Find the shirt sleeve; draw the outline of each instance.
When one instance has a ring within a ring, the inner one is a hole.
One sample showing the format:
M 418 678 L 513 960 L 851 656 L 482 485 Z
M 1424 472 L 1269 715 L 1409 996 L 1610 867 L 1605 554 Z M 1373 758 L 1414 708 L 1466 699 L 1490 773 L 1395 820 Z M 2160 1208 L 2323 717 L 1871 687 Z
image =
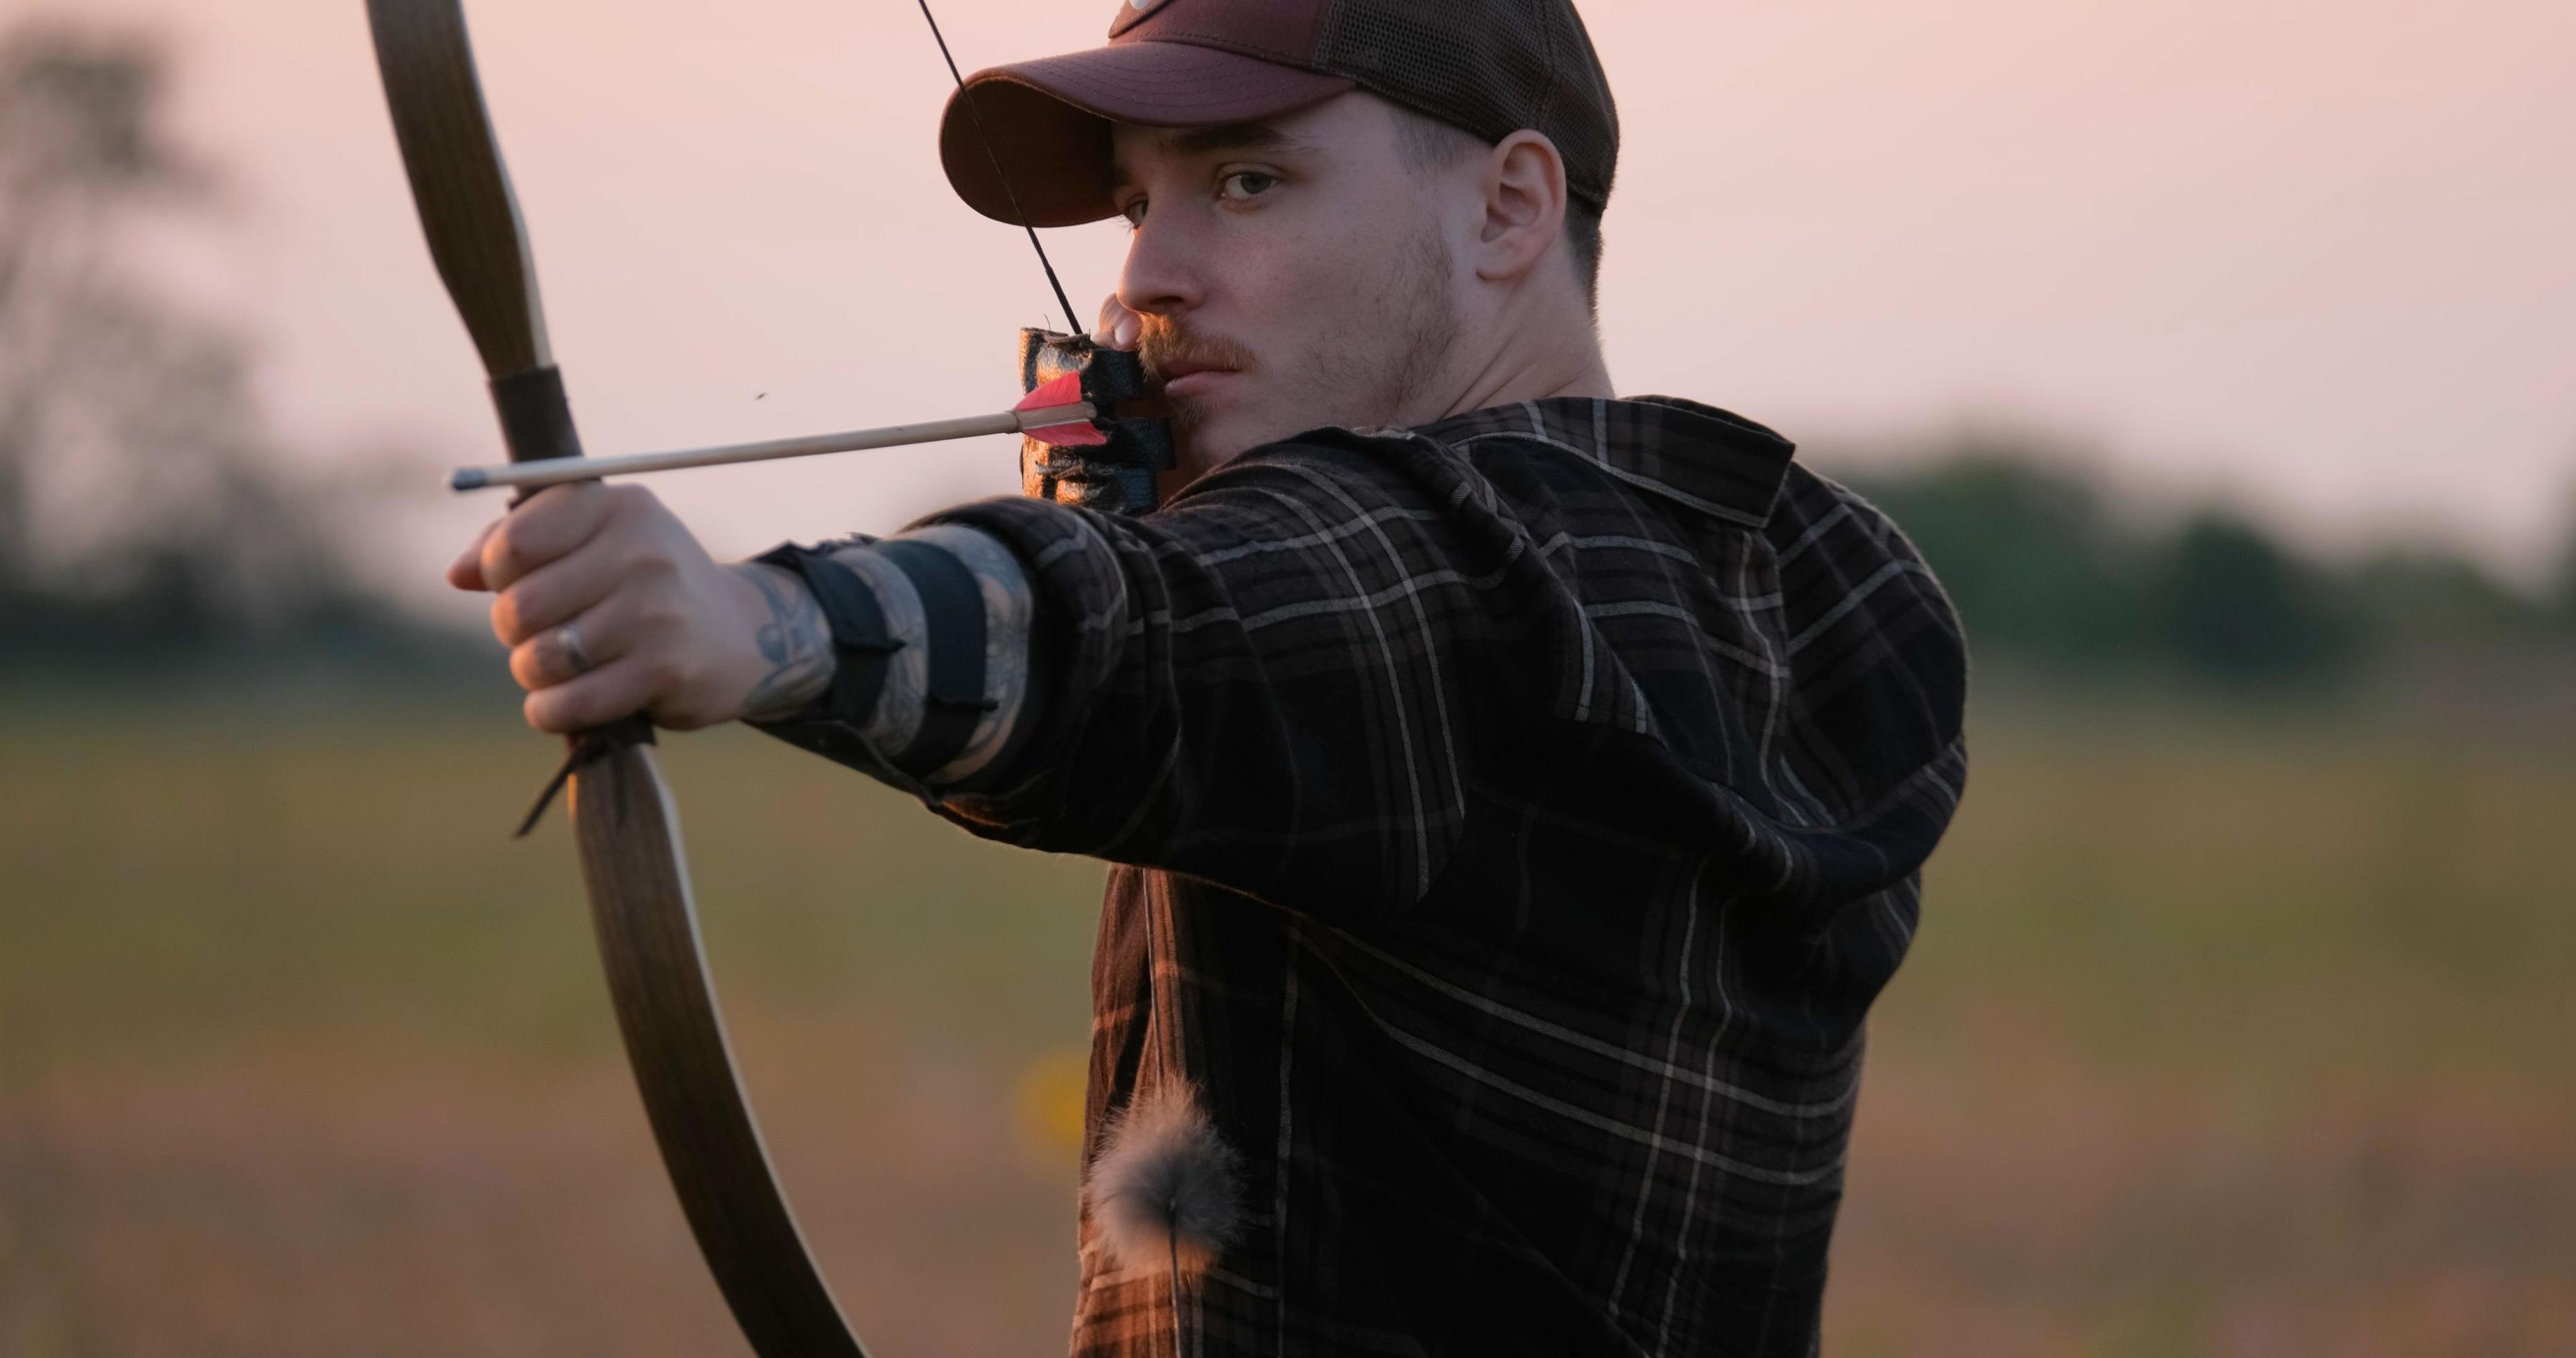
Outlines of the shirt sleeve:
M 979 502 L 933 517 L 978 528 L 1012 549 L 1036 588 L 1043 718 L 1026 747 L 986 785 L 942 796 L 937 809 L 982 836 L 1026 846 L 1184 872 L 1323 918 L 1405 908 L 1428 892 L 1463 833 L 1475 754 L 1509 681 L 1499 669 L 1527 538 L 1494 516 L 1491 494 L 1429 440 L 1320 435 L 1262 449 L 1197 482 L 1157 513 L 1130 519 L 1026 498 Z

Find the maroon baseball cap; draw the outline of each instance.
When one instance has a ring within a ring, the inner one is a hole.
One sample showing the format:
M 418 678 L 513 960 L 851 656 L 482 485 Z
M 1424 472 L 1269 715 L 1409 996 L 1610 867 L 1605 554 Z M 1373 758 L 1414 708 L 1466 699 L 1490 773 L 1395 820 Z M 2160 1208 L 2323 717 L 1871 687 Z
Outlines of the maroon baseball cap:
M 1015 224 L 1062 227 L 1111 217 L 1111 123 L 1202 128 L 1278 116 L 1361 88 L 1495 142 L 1525 128 L 1546 134 L 1563 155 L 1572 196 L 1597 211 L 1607 203 L 1615 171 L 1618 137 L 1615 107 L 1596 53 L 1570 0 L 1121 0 L 1107 46 L 977 71 L 948 102 L 940 132 L 942 164 L 959 196 L 982 214 Z

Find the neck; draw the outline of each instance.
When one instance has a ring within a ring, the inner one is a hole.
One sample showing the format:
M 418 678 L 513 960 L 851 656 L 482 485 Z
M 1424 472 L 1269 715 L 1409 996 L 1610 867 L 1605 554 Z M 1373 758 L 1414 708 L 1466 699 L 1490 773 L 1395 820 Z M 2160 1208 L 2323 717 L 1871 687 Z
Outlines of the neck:
M 1446 384 L 1446 395 L 1425 401 L 1422 422 L 1495 406 L 1556 397 L 1610 398 L 1616 394 L 1589 311 L 1578 302 L 1570 308 L 1559 304 L 1541 315 L 1496 314 L 1475 323 L 1474 329 L 1500 337 L 1496 347 L 1473 362 L 1454 383 Z
M 1524 401 L 1564 397 L 1611 398 L 1616 390 L 1596 345 L 1588 353 L 1544 354 L 1497 362 L 1477 374 L 1440 417 Z

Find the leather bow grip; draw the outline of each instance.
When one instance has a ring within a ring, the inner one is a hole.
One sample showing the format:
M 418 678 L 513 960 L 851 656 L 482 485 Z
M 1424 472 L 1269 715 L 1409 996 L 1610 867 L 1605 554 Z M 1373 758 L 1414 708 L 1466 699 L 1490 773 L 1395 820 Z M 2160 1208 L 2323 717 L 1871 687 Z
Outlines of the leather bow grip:
M 560 369 L 550 364 L 493 378 L 489 385 L 511 463 L 581 457 L 583 452 L 571 415 Z

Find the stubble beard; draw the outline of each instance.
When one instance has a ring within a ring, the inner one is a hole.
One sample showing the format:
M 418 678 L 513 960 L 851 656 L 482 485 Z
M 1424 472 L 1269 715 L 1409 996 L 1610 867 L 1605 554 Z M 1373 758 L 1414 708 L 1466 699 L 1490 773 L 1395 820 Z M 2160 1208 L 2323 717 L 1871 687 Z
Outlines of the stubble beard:
M 1254 429 L 1241 447 L 1208 448 L 1201 440 L 1212 415 L 1201 402 L 1171 397 L 1167 411 L 1185 466 L 1201 472 L 1261 445 L 1321 426 L 1374 427 L 1399 423 L 1445 375 L 1458 340 L 1456 303 L 1450 287 L 1452 259 L 1436 230 L 1419 227 L 1384 286 L 1375 290 L 1376 303 L 1357 316 L 1344 340 L 1325 347 L 1295 375 L 1279 429 Z M 1137 348 L 1150 380 L 1158 387 L 1175 362 L 1219 366 L 1250 374 L 1257 365 L 1245 346 L 1157 317 L 1148 317 Z
M 1311 370 L 1314 378 L 1304 393 L 1321 419 L 1308 421 L 1360 428 L 1402 424 L 1426 405 L 1426 395 L 1444 378 L 1459 337 L 1456 301 L 1450 288 L 1452 260 L 1444 240 L 1427 224 L 1420 226 L 1402 254 L 1396 273 L 1377 294 L 1378 302 L 1347 343 L 1330 346 Z

